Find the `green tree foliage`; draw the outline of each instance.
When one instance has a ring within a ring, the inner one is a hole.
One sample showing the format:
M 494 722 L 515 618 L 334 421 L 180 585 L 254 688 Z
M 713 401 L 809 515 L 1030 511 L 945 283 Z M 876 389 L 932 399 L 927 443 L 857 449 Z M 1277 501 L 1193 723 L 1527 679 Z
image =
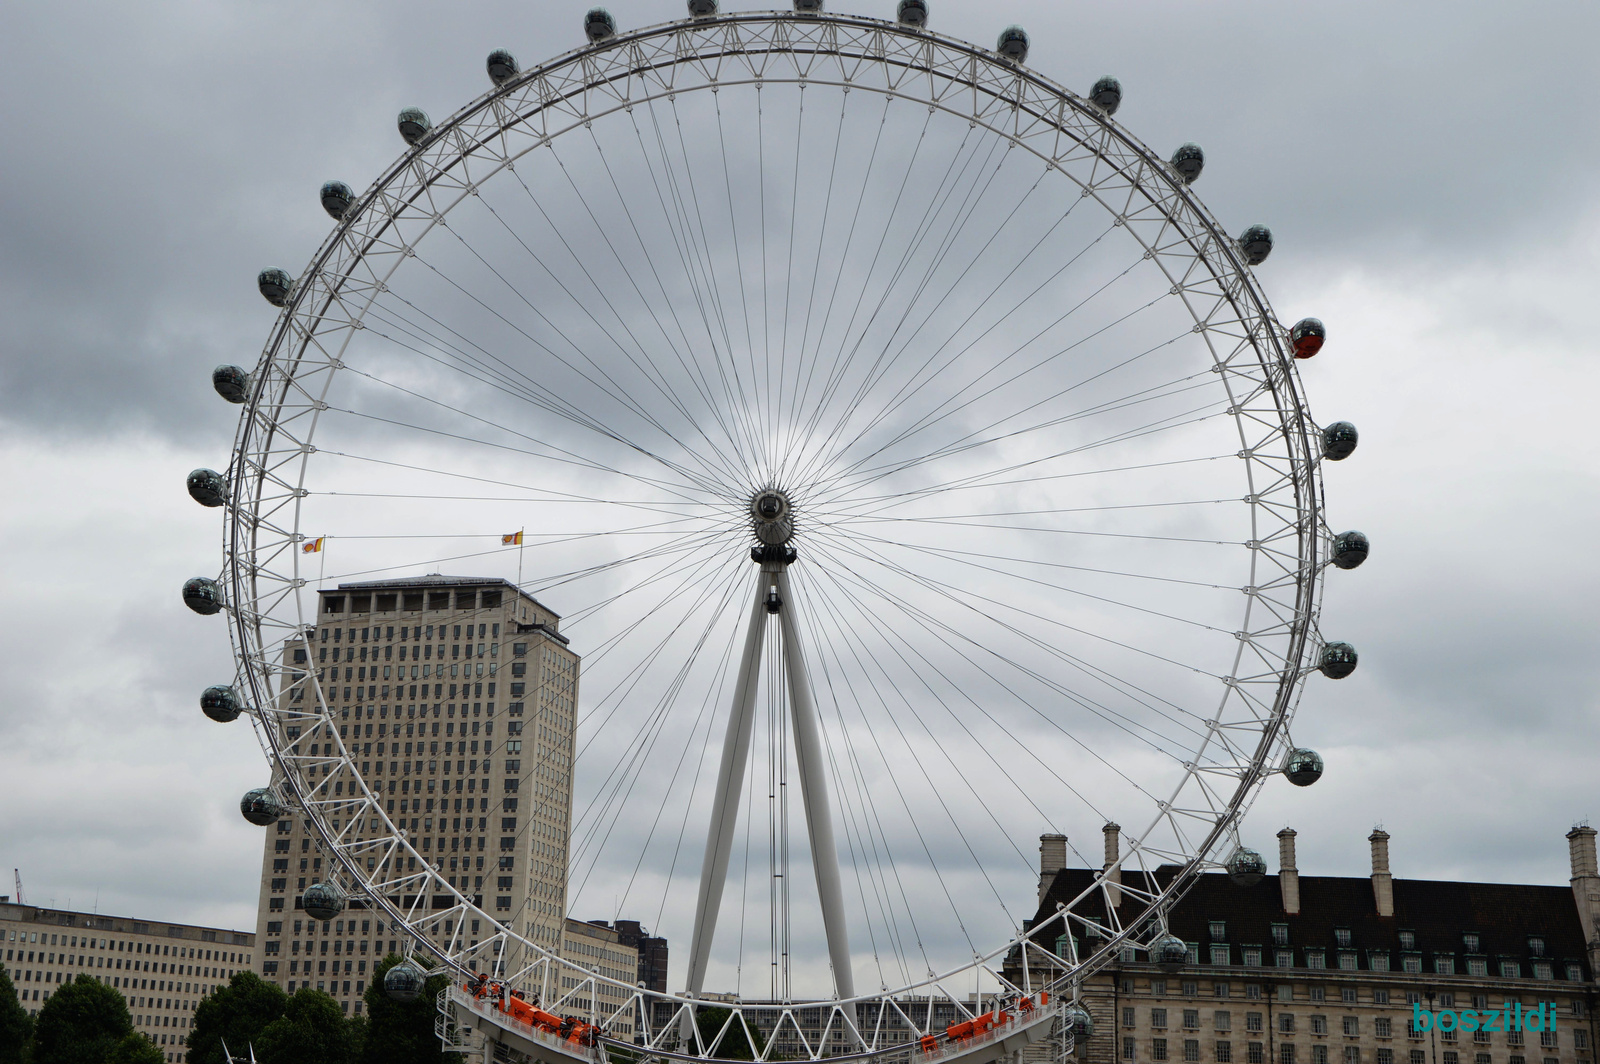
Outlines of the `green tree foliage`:
M 79 974 L 76 979 L 59 987 L 42 1006 L 36 1021 L 33 1064 L 105 1064 L 113 1050 L 134 1029 L 125 999 L 119 991 L 84 974 Z
M 418 998 L 410 1002 L 400 1002 L 389 997 L 383 990 L 384 977 L 388 970 L 401 962 L 401 957 L 391 953 L 376 965 L 372 980 L 364 994 L 368 1024 L 361 1064 L 450 1064 L 460 1059 L 459 1055 L 444 1053 L 434 1030 L 438 994 L 449 984 L 446 976 L 436 976 L 428 980 Z
M 106 1064 L 165 1064 L 165 1058 L 161 1049 L 144 1034 L 133 1031 L 117 1043 L 106 1059 Z
M 298 991 L 289 999 L 283 1015 L 266 1026 L 254 1043 L 258 1064 L 355 1064 L 355 1031 L 334 999 L 324 992 L 306 988 Z
M 33 1020 L 18 1000 L 17 991 L 4 965 L 0 963 L 0 1064 L 20 1064 L 24 1059 L 24 1051 L 33 1034 Z
M 712 1047 L 715 1042 L 713 1055 L 723 1059 L 742 1060 L 754 1060 L 764 1044 L 759 1030 L 753 1030 L 747 1035 L 745 1027 L 736 1017 L 729 1026 L 729 1018 L 733 1015 L 731 1010 L 717 1007 L 699 1009 L 696 1016 L 696 1026 L 703 1046 Z M 727 1033 L 722 1033 L 724 1025 L 728 1025 Z M 752 1047 L 751 1036 L 755 1040 Z
M 187 1040 L 189 1064 L 227 1064 L 224 1044 L 236 1054 L 248 1055 L 248 1047 L 257 1041 L 265 1028 L 283 1015 L 289 1000 L 283 990 L 250 971 L 239 971 L 229 982 L 201 1001 L 196 1010 Z

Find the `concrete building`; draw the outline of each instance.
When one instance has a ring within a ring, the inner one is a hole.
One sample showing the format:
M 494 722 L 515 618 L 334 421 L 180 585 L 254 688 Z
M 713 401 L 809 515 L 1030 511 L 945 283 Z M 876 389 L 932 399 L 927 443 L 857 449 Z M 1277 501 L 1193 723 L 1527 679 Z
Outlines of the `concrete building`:
M 1395 879 L 1390 867 L 1389 835 L 1372 832 L 1370 878 L 1309 876 L 1298 872 L 1295 831 L 1280 831 L 1280 872 L 1244 888 L 1220 874 L 1202 875 L 1169 915 L 1168 929 L 1188 944 L 1187 964 L 1168 971 L 1130 953 L 1084 985 L 1084 1003 L 1094 1019 L 1094 1033 L 1077 1058 L 1088 1064 L 1593 1064 L 1600 897 L 1594 830 L 1583 825 L 1567 834 L 1573 874 L 1570 887 Z M 1500 1009 L 1508 1004 L 1529 1010 L 1550 1002 L 1558 1018 L 1555 1031 L 1413 1030 L 1413 1010 Z M 1095 871 L 1065 867 L 1065 847 L 1052 835 L 1041 840 L 1041 896 L 1036 921 L 1052 915 L 1091 885 Z M 1178 872 L 1168 865 L 1150 875 L 1125 869 L 1121 884 L 1146 889 Z M 1108 914 L 1098 892 L 1076 910 L 1103 924 Z M 1107 863 L 1117 858 L 1117 829 L 1107 825 Z M 1126 920 L 1135 916 L 1125 890 L 1118 912 Z M 1094 949 L 1079 928 L 1078 950 Z M 1062 955 L 1069 944 L 1058 938 L 1055 951 Z
M 252 969 L 255 953 L 255 936 L 249 932 L 22 905 L 0 896 L 0 952 L 23 1006 L 34 1016 L 56 988 L 84 973 L 120 991 L 126 999 L 136 1030 L 151 1037 L 171 1063 L 182 1060 L 192 1012 L 200 1000 L 239 971 Z
M 419 578 L 348 583 L 320 591 L 318 624 L 284 650 L 290 667 L 315 669 L 331 709 L 331 723 L 304 728 L 285 724 L 284 743 L 308 744 L 330 739 L 335 726 L 361 775 L 394 821 L 405 826 L 425 861 L 500 923 L 552 949 L 562 946 L 579 660 L 559 631 L 559 616 L 503 579 L 429 576 Z M 262 975 L 290 991 L 310 985 L 334 995 L 348 1013 L 359 1014 L 371 967 L 387 953 L 403 948 L 405 934 L 354 898 L 340 920 L 318 922 L 304 916 L 301 898 L 305 889 L 333 871 L 304 818 L 286 817 L 265 829 L 258 921 Z M 468 928 L 436 927 L 441 938 L 463 929 L 469 943 L 493 930 L 474 919 Z M 353 775 L 332 781 L 331 794 L 357 794 Z M 286 709 L 309 697 L 303 684 L 284 693 Z
M 639 965 L 639 952 L 636 946 L 624 942 L 618 930 L 604 921 L 582 921 L 567 919 L 561 953 L 564 959 L 583 966 L 596 974 L 634 985 Z M 608 1020 L 611 1034 L 624 1040 L 633 1036 L 637 1019 L 636 1011 L 624 1009 L 633 994 L 615 986 L 595 984 L 599 992 L 592 998 L 583 993 L 567 999 L 560 1010 L 563 1014 L 582 1014 L 592 1007 L 601 1019 Z M 579 978 L 564 974 L 559 992 L 563 996 L 578 986 Z

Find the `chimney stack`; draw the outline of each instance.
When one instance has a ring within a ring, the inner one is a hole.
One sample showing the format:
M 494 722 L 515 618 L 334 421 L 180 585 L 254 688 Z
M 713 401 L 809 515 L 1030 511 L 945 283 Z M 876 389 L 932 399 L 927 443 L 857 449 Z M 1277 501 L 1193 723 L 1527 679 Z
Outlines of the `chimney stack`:
M 1103 826 L 1104 842 L 1104 860 L 1105 880 L 1107 884 L 1106 897 L 1108 906 L 1112 908 L 1120 907 L 1121 870 L 1119 865 L 1120 851 L 1120 826 L 1113 822 L 1108 822 Z
M 1280 860 L 1279 880 L 1283 909 L 1286 914 L 1298 914 L 1300 910 L 1300 902 L 1298 872 L 1295 862 L 1296 853 L 1295 846 L 1296 833 L 1292 828 L 1286 827 L 1278 833 Z
M 1040 836 L 1040 864 L 1039 903 L 1042 905 L 1057 873 L 1066 867 L 1067 836 L 1060 834 L 1045 834 Z
M 1388 841 L 1390 836 L 1379 827 L 1368 837 L 1371 845 L 1372 879 L 1377 915 L 1391 918 L 1394 914 L 1393 881 L 1389 865 Z
M 1571 863 L 1571 885 L 1586 944 L 1592 973 L 1600 970 L 1600 903 L 1600 867 L 1597 867 L 1596 830 L 1586 825 L 1577 825 L 1567 834 Z

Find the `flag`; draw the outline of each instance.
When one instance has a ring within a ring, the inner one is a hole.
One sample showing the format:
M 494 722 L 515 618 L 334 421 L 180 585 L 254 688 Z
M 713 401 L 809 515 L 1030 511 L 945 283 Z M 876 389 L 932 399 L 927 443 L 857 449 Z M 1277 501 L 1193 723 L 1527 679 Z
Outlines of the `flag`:
M 523 541 L 523 532 L 520 530 L 514 533 L 506 534 L 502 535 L 502 545 L 522 545 Z
M 318 537 L 314 539 L 306 542 L 302 546 L 302 552 L 307 554 L 321 552 L 323 549 L 325 537 Z

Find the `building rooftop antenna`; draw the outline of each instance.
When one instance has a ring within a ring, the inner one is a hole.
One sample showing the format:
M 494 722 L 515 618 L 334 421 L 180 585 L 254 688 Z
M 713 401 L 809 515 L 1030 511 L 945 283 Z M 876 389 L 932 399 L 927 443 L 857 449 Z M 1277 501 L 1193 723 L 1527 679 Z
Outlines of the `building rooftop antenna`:
M 14 867 L 14 875 L 16 895 L 18 904 L 25 904 L 25 900 L 23 888 L 23 883 L 20 876 L 20 870 Z

